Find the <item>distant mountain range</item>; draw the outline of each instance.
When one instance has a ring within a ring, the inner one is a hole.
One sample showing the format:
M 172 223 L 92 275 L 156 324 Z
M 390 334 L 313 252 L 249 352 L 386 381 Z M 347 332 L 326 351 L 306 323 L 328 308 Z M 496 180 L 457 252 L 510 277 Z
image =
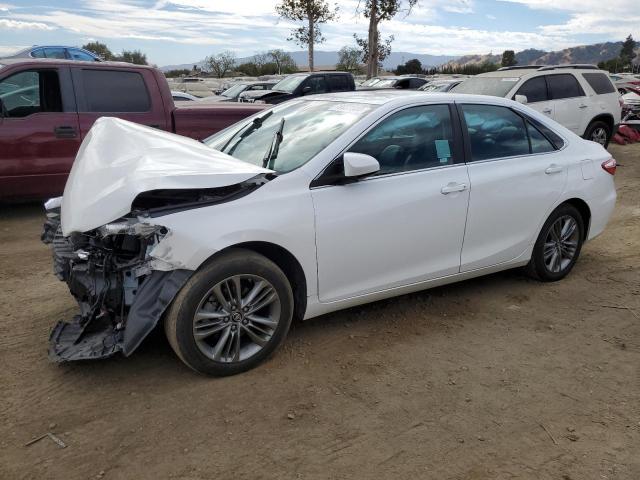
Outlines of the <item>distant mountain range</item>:
M 564 49 L 559 51 L 547 52 L 541 50 L 531 49 L 524 50 L 516 53 L 515 58 L 518 65 L 547 65 L 570 64 L 594 64 L 617 57 L 619 54 L 622 46 L 622 42 L 608 42 L 596 44 L 579 46 Z M 502 58 L 502 51 L 500 54 L 474 55 L 469 55 L 456 58 L 447 63 L 454 65 L 477 64 L 485 62 L 500 63 Z
M 458 57 L 451 55 L 438 55 L 418 54 L 406 52 L 392 52 L 382 64 L 387 69 L 394 68 L 398 65 L 415 58 L 419 59 L 424 66 L 438 66 L 453 60 Z M 338 51 L 315 51 L 314 62 L 316 66 L 327 67 L 334 67 L 338 62 Z M 292 51 L 288 52 L 299 67 L 308 67 L 308 55 L 306 51 Z M 163 71 L 178 69 L 190 69 L 195 65 L 201 68 L 205 60 L 201 60 L 188 64 L 170 65 L 159 67 Z M 253 56 L 236 59 L 238 64 L 252 60 Z
M 608 42 L 574 47 L 556 51 L 549 52 L 535 49 L 528 49 L 516 53 L 515 58 L 519 65 L 553 65 L 571 63 L 581 63 L 594 64 L 617 57 L 622 46 L 622 42 Z M 418 54 L 407 52 L 393 52 L 383 61 L 383 66 L 387 69 L 393 69 L 398 65 L 412 59 L 418 59 L 424 67 L 433 67 L 445 64 L 459 65 L 483 63 L 487 61 L 495 63 L 501 63 L 502 51 L 498 54 L 483 54 L 459 56 Z M 338 61 L 338 52 L 332 51 L 315 51 L 315 65 L 321 68 L 332 68 Z M 307 51 L 293 51 L 289 53 L 299 67 L 306 67 L 308 63 Z M 160 69 L 166 71 L 176 69 L 190 69 L 195 65 L 202 67 L 204 59 L 193 63 L 165 66 Z M 238 63 L 250 61 L 253 57 L 238 58 Z M 636 62 L 640 60 L 640 54 L 636 58 Z

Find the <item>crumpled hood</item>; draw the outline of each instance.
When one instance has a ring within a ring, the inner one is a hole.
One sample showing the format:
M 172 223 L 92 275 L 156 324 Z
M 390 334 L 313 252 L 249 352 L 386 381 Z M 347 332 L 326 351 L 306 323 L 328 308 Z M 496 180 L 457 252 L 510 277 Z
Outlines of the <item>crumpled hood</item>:
M 192 139 L 111 117 L 103 117 L 96 121 L 80 147 L 65 187 L 61 210 L 61 223 L 63 235 L 67 236 L 73 232 L 84 232 L 118 219 L 130 212 L 132 203 L 136 196 L 143 192 L 159 189 L 217 188 L 242 182 L 262 173 L 268 173 L 272 171 L 233 158 Z

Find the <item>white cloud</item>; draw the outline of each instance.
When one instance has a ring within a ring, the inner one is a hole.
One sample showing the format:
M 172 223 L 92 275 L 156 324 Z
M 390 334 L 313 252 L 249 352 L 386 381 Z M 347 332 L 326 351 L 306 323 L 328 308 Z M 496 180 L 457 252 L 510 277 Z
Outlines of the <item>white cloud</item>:
M 55 28 L 51 26 L 41 22 L 28 22 L 4 18 L 0 18 L 0 29 L 25 30 L 54 30 Z
M 9 45 L 3 46 L 5 45 L 0 45 L 0 57 L 11 55 L 25 48 L 27 48 L 27 46 L 21 45 Z

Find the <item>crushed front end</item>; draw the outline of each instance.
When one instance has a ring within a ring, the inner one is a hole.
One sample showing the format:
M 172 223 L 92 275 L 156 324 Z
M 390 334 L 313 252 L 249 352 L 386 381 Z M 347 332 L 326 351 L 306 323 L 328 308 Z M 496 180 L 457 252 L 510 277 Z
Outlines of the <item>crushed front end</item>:
M 54 272 L 59 279 L 66 282 L 71 293 L 79 304 L 80 312 L 70 322 L 62 321 L 55 326 L 50 337 L 49 358 L 57 362 L 106 358 L 119 352 L 128 355 L 134 351 L 144 338 L 155 326 L 177 293 L 191 275 L 193 271 L 180 269 L 165 271 L 153 269 L 149 253 L 167 233 L 166 228 L 142 222 L 137 217 L 125 218 L 84 233 L 74 233 L 67 237 L 63 237 L 60 225 L 60 208 L 58 198 L 46 203 L 47 217 L 41 241 L 52 246 L 53 254 Z

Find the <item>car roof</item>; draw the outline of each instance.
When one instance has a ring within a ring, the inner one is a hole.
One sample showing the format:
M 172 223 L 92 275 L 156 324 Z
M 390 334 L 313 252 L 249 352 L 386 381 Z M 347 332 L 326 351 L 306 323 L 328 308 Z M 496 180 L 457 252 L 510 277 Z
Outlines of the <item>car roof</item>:
M 414 90 L 409 91 L 405 90 L 357 90 L 346 92 L 330 93 L 306 96 L 299 99 L 307 102 L 307 100 L 316 101 L 320 100 L 345 103 L 360 103 L 380 106 L 390 104 L 397 106 L 410 105 L 420 101 L 439 103 L 446 103 L 454 101 L 480 103 L 488 103 L 496 105 L 513 105 L 515 102 L 505 98 L 482 95 L 461 94 L 457 94 L 449 92 L 443 93 L 431 93 Z
M 74 66 L 85 65 L 90 66 L 93 68 L 124 67 L 131 67 L 153 69 L 154 67 L 146 65 L 139 65 L 125 62 L 107 61 L 95 62 L 97 61 L 81 61 L 66 59 L 27 58 L 15 58 L 9 57 L 7 58 L 0 58 L 1 63 L 4 65 L 12 65 L 24 63 L 29 64 L 56 65 L 69 65 Z

